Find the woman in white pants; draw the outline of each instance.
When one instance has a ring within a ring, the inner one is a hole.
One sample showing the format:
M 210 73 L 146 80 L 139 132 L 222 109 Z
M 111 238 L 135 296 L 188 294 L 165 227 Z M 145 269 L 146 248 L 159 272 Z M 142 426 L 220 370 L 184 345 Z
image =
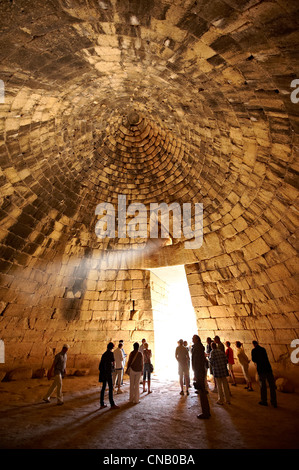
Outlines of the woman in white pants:
M 244 377 L 246 381 L 246 386 L 245 388 L 249 391 L 253 391 L 251 379 L 249 373 L 249 363 L 250 361 L 244 351 L 242 343 L 240 341 L 236 341 L 237 353 L 237 358 L 241 366 Z
M 143 357 L 142 353 L 138 351 L 139 347 L 138 342 L 135 342 L 133 346 L 134 350 L 130 353 L 126 371 L 130 378 L 130 394 L 129 401 L 135 404 L 139 403 L 140 392 L 139 388 L 141 375 L 143 370 Z

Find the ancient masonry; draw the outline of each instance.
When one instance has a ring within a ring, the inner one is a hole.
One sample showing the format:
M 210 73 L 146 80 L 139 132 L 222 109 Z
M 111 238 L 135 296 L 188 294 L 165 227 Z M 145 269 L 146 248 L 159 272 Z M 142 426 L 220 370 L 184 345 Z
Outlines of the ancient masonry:
M 153 313 L 163 307 L 165 287 L 149 270 L 154 267 L 184 265 L 201 338 L 218 335 L 243 342 L 247 349 L 255 338 L 266 347 L 273 366 L 286 376 L 298 374 L 298 366 L 290 362 L 291 341 L 299 336 L 298 289 L 298 125 L 299 103 L 291 99 L 292 83 L 298 76 L 298 2 L 245 0 L 149 0 L 29 1 L 21 0 L 17 2 L 1 2 L 0 75 L 1 82 L 0 125 L 0 338 L 5 341 L 6 362 L 1 368 L 11 368 L 19 366 L 48 367 L 56 350 L 66 341 L 70 344 L 69 366 L 95 369 L 108 341 L 122 339 L 129 345 L 145 336 L 154 344 Z M 201 248 L 186 250 L 182 239 L 176 239 L 171 232 L 168 239 L 142 240 L 129 238 L 99 239 L 95 233 L 97 205 L 103 201 L 116 205 L 119 195 L 126 195 L 127 204 L 141 202 L 148 208 L 152 202 L 204 203 L 203 242 Z

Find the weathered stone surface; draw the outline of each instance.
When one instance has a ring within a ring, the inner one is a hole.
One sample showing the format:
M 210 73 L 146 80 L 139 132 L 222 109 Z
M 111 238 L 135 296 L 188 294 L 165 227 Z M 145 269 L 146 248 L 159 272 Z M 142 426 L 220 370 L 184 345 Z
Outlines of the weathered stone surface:
M 6 375 L 6 371 L 0 370 L 0 382 L 4 379 Z
M 74 374 L 76 376 L 85 376 L 89 374 L 90 370 L 88 369 L 77 369 Z
M 46 376 L 47 372 L 48 371 L 44 368 L 39 368 L 41 369 L 34 370 L 32 374 L 32 378 L 42 378 Z
M 292 393 L 295 391 L 295 387 L 290 380 L 289 380 L 285 378 L 279 378 L 277 379 L 276 379 L 275 383 L 278 391 L 286 393 Z
M 32 378 L 32 373 L 33 375 L 32 369 L 31 369 L 27 367 L 20 367 L 7 372 L 6 376 L 6 380 L 8 381 L 21 380 Z

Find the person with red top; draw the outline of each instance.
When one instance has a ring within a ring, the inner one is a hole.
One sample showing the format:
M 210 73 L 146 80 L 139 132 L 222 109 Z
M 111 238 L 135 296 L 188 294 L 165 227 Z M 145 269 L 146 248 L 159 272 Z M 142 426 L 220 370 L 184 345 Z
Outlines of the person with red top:
M 227 348 L 225 352 L 227 358 L 228 364 L 229 373 L 231 377 L 233 382 L 232 384 L 233 386 L 237 386 L 233 370 L 234 358 L 234 354 L 232 349 L 230 346 L 231 343 L 228 341 L 227 340 L 225 344 Z

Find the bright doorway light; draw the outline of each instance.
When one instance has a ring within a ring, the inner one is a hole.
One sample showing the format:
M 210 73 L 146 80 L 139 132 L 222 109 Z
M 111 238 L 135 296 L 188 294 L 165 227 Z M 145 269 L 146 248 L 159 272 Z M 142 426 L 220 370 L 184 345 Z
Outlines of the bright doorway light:
M 193 334 L 198 334 L 194 309 L 192 305 L 191 298 L 186 277 L 184 266 L 175 266 L 170 267 L 150 269 L 151 271 L 168 285 L 168 303 L 164 307 L 153 311 L 154 319 L 155 351 L 155 372 L 162 378 L 172 380 L 178 380 L 178 364 L 175 358 L 175 350 L 178 345 L 177 343 L 179 339 L 186 340 L 191 347 L 192 341 Z

